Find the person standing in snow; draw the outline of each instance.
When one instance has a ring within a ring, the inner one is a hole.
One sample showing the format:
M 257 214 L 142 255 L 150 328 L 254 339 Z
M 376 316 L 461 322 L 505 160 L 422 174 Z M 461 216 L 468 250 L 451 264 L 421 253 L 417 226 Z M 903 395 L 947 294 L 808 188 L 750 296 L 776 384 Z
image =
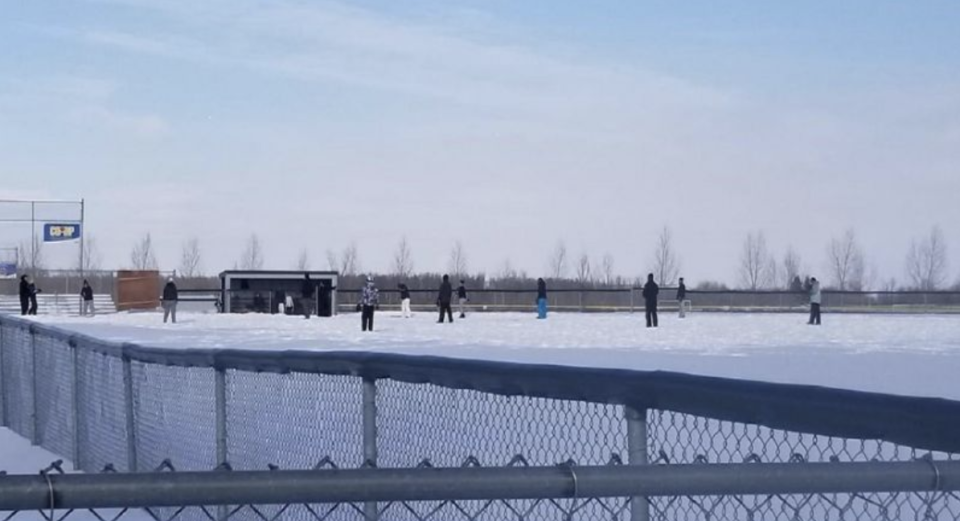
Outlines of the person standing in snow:
M 410 318 L 412 314 L 410 304 L 411 300 L 410 293 L 409 289 L 405 283 L 399 283 L 398 286 L 399 294 L 401 302 L 401 312 L 403 318 Z
M 37 295 L 42 292 L 37 286 L 33 278 L 28 276 L 28 284 L 29 304 L 28 315 L 37 315 L 38 308 L 38 304 Z
M 547 319 L 547 306 L 548 302 L 547 297 L 547 290 L 545 280 L 542 278 L 538 278 L 537 285 L 537 301 L 538 319 Z
M 21 276 L 19 287 L 19 297 L 21 308 L 21 315 L 23 316 L 27 315 L 30 308 L 30 284 L 28 275 L 25 274 Z
M 465 305 L 468 300 L 467 293 L 465 286 L 465 281 L 461 278 L 460 283 L 457 289 L 458 302 L 459 318 L 463 319 L 466 317 L 465 312 Z
M 167 324 L 168 318 L 172 319 L 172 323 L 176 323 L 176 310 L 178 302 L 178 292 L 177 287 L 172 276 L 170 276 L 163 290 L 162 297 L 162 306 L 164 314 L 163 322 Z
M 686 288 L 683 277 L 680 276 L 677 291 L 677 299 L 679 307 L 679 318 L 685 318 L 685 313 L 684 302 L 686 298 Z
M 449 275 L 444 274 L 442 278 L 442 282 L 439 290 L 437 302 L 439 309 L 439 318 L 438 323 L 443 323 L 445 314 L 449 318 L 449 322 L 453 323 L 452 309 L 451 308 L 453 290 L 449 280 Z
M 366 279 L 366 284 L 362 290 L 359 305 L 361 309 L 361 325 L 362 331 L 373 331 L 374 325 L 374 315 L 375 311 L 379 306 L 379 292 L 374 283 L 373 279 L 369 275 Z
M 305 319 L 309 319 L 314 307 L 316 290 L 316 283 L 310 279 L 309 273 L 304 273 L 304 279 L 301 285 L 301 304 L 303 313 Z
M 658 320 L 657 311 L 659 288 L 658 284 L 654 280 L 654 275 L 649 272 L 646 284 L 643 287 L 642 293 L 645 303 L 645 309 L 646 325 L 648 328 L 653 327 L 658 327 Z
M 93 316 L 95 313 L 92 288 L 87 280 L 84 278 L 80 294 L 81 298 L 80 316 Z
M 815 277 L 811 277 L 809 285 L 810 315 L 807 325 L 821 325 L 821 314 L 820 310 L 821 304 L 821 291 L 820 282 Z

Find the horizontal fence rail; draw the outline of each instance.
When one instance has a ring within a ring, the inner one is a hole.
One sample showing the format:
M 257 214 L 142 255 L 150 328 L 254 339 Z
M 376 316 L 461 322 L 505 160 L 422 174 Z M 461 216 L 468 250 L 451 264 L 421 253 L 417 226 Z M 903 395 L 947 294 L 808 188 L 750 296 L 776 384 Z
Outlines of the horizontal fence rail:
M 580 499 L 643 496 L 787 495 L 898 492 L 952 492 L 960 490 L 960 461 L 920 461 L 916 462 L 796 463 L 769 464 L 667 465 L 645 467 L 613 466 L 578 467 L 572 466 L 492 468 L 338 469 L 314 471 L 174 472 L 132 474 L 0 476 L 0 510 L 82 509 L 236 505 L 241 504 L 275 505 L 303 503 L 331 503 L 449 501 L 515 499 Z
M 0 315 L 0 416 L 4 425 L 38 445 L 72 460 L 77 468 L 91 474 L 107 469 L 122 473 L 168 468 L 185 472 L 232 468 L 236 473 L 215 474 L 214 481 L 247 471 L 267 469 L 338 469 L 482 466 L 554 467 L 538 470 L 568 488 L 588 468 L 609 464 L 603 474 L 623 472 L 617 465 L 655 472 L 680 469 L 763 468 L 768 464 L 786 464 L 794 475 L 846 465 L 874 462 L 905 464 L 881 468 L 916 474 L 919 490 L 902 484 L 900 493 L 856 498 L 855 506 L 836 507 L 837 499 L 824 495 L 806 499 L 805 508 L 844 512 L 852 508 L 866 519 L 900 519 L 873 515 L 893 503 L 915 513 L 936 504 L 934 520 L 960 517 L 960 500 L 955 493 L 919 497 L 915 491 L 953 487 L 956 462 L 960 460 L 960 402 L 849 391 L 812 386 L 765 383 L 655 371 L 635 371 L 522 364 L 362 352 L 296 352 L 156 348 L 109 342 L 19 318 Z M 692 496 L 668 498 L 637 487 L 623 493 L 642 498 L 615 503 L 595 501 L 577 508 L 582 519 L 742 519 L 742 501 L 729 499 L 710 507 Z M 289 519 L 438 519 L 421 513 L 400 516 L 377 498 L 364 496 L 349 510 L 363 517 L 319 516 L 300 510 Z M 498 514 L 438 517 L 444 519 L 550 519 L 556 503 L 540 502 L 521 509 L 498 503 Z M 762 500 L 745 511 L 796 509 L 781 497 L 774 507 Z M 857 494 L 872 491 L 870 478 L 862 478 Z M 385 476 L 377 472 L 339 475 Z M 833 494 L 853 490 L 837 486 Z

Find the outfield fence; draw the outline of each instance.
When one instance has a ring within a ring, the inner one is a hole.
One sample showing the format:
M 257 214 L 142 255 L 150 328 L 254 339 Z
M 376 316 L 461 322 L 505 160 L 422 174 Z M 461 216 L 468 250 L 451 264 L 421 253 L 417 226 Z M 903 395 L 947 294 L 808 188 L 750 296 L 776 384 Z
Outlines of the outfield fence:
M 960 313 L 960 291 L 849 291 L 823 290 L 822 295 L 824 312 L 887 313 Z M 686 298 L 693 312 L 801 312 L 809 308 L 809 296 L 804 292 L 777 290 L 688 290 Z M 570 312 L 642 312 L 644 308 L 642 288 L 573 288 L 551 289 L 548 293 L 548 303 L 551 310 Z M 535 311 L 537 289 L 469 289 L 468 311 Z M 411 289 L 411 304 L 415 310 L 436 310 L 437 290 Z M 359 298 L 360 290 L 340 289 L 338 293 L 338 307 L 341 312 L 351 312 Z M 676 288 L 663 287 L 658 298 L 660 309 L 668 312 L 677 310 Z M 380 290 L 381 303 L 388 308 L 400 308 L 399 292 L 389 288 Z
M 354 352 L 293 352 L 154 348 L 112 343 L 19 318 L 0 316 L 0 414 L 4 425 L 38 445 L 71 460 L 86 473 L 174 471 L 187 477 L 115 478 L 101 476 L 41 478 L 0 478 L 0 508 L 27 509 L 29 505 L 4 501 L 28 490 L 37 502 L 36 486 L 43 486 L 54 504 L 63 508 L 146 507 L 159 519 L 510 519 L 956 519 L 960 514 L 957 473 L 960 460 L 960 402 L 666 373 L 521 364 Z M 185 492 L 209 484 L 225 495 L 207 497 L 204 509 L 197 498 L 172 504 L 149 498 L 149 490 Z M 299 490 L 298 495 L 265 497 L 248 491 L 237 479 L 251 479 L 270 490 Z M 463 474 L 435 474 L 435 470 L 462 466 Z M 140 504 L 125 504 L 121 497 L 140 497 Z M 202 479 L 193 473 L 222 469 Z M 340 497 L 320 492 L 340 489 Z M 306 473 L 283 469 L 317 469 Z

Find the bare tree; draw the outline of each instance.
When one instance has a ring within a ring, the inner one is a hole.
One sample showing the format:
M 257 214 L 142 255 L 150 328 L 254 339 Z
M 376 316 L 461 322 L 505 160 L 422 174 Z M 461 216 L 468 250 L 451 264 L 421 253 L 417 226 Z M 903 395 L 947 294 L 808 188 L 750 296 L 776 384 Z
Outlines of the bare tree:
M 246 245 L 242 253 L 239 262 L 240 270 L 259 270 L 263 269 L 264 263 L 264 258 L 262 245 L 258 236 L 254 233 L 249 237 Z
M 467 275 L 468 267 L 466 254 L 462 243 L 458 239 L 455 243 L 451 251 L 448 266 L 448 272 L 454 275 L 458 278 L 462 278 Z
M 349 276 L 356 275 L 360 270 L 360 266 L 358 249 L 356 243 L 352 243 L 345 248 L 340 257 L 340 272 L 342 275 Z
M 186 241 L 182 245 L 181 260 L 178 268 L 179 276 L 187 278 L 193 278 L 202 276 L 201 261 L 201 252 L 198 238 L 194 237 Z
M 614 272 L 614 259 L 611 253 L 606 253 L 602 259 L 600 270 L 601 271 L 600 275 L 602 283 L 609 286 L 614 284 L 616 279 Z
M 412 256 L 408 242 L 405 236 L 401 238 L 401 239 L 394 254 L 393 261 L 393 268 L 394 274 L 401 278 L 409 277 L 413 271 L 413 263 Z
M 773 280 L 771 270 L 776 264 L 768 250 L 764 233 L 759 231 L 749 233 L 744 243 L 741 255 L 739 272 L 741 287 L 752 290 L 762 289 L 770 286 Z
M 576 280 L 581 287 L 585 286 L 592 281 L 592 269 L 590 260 L 588 254 L 584 252 L 578 259 L 575 268 L 575 274 Z
M 134 247 L 131 253 L 131 264 L 134 269 L 139 270 L 153 270 L 158 269 L 158 264 L 152 241 L 151 233 L 147 233 Z
M 668 227 L 664 226 L 660 233 L 654 255 L 652 272 L 661 285 L 670 286 L 675 283 L 680 271 L 680 262 L 673 247 L 672 233 Z
M 565 277 L 567 266 L 567 249 L 563 241 L 559 240 L 549 261 L 549 268 L 551 277 L 555 279 L 561 279 Z
M 337 255 L 332 249 L 326 249 L 326 257 L 328 269 L 332 271 L 336 271 L 340 268 Z
M 787 250 L 784 256 L 782 264 L 782 287 L 786 288 L 790 288 L 795 278 L 800 277 L 801 261 L 801 257 L 791 245 Z
M 86 236 L 83 241 L 81 258 L 77 259 L 76 271 L 85 273 L 100 270 L 102 260 L 95 237 L 91 236 Z
M 21 242 L 18 248 L 18 253 L 19 261 L 27 271 L 35 275 L 42 272 L 45 268 L 45 264 L 43 242 L 37 235 L 33 235 L 29 242 Z
M 309 252 L 307 248 L 303 248 L 299 251 L 295 266 L 296 271 L 308 271 L 310 268 L 310 259 Z
M 908 278 L 916 289 L 927 291 L 935 290 L 943 286 L 947 277 L 947 253 L 946 244 L 942 230 L 939 226 L 934 226 L 926 237 L 912 241 L 906 260 Z
M 859 289 L 863 284 L 863 279 L 866 270 L 865 259 L 863 252 L 857 241 L 855 233 L 852 229 L 848 229 L 841 237 L 832 239 L 827 248 L 828 270 L 832 278 L 832 282 L 835 288 L 841 290 Z
M 511 260 L 508 258 L 504 260 L 504 261 L 495 277 L 498 280 L 509 280 L 516 279 L 519 275 L 518 271 L 513 267 Z

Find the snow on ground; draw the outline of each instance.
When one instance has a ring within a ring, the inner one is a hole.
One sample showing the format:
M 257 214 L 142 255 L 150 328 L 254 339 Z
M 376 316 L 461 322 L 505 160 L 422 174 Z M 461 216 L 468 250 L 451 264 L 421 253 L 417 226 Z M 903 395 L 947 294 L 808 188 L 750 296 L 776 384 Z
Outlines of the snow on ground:
M 46 469 L 55 461 L 62 460 L 61 468 L 67 473 L 73 473 L 73 463 L 62 458 L 40 447 L 32 446 L 29 441 L 6 428 L 0 428 L 0 470 L 5 471 L 9 475 L 38 475 L 42 469 Z M 122 513 L 121 520 L 126 521 L 153 521 L 151 517 L 143 511 L 137 510 L 130 510 L 125 512 L 115 509 L 102 509 L 97 511 L 99 517 L 88 511 L 75 511 L 65 518 L 71 521 L 101 521 L 105 519 L 113 519 Z M 0 512 L 0 517 L 14 521 L 38 521 L 45 520 L 44 514 L 50 516 L 49 512 L 42 513 L 35 511 L 28 512 L 24 511 L 18 513 L 12 517 L 10 512 Z M 54 513 L 54 519 L 59 519 L 67 512 L 59 510 Z M 58 473 L 55 469 L 51 473 Z
M 437 325 L 434 313 L 420 313 L 408 320 L 393 312 L 379 312 L 374 333 L 361 333 L 358 313 L 307 320 L 295 316 L 181 314 L 179 324 L 163 324 L 157 313 L 133 313 L 93 317 L 39 316 L 36 320 L 104 339 L 173 348 L 229 348 L 275 350 L 358 350 L 537 363 L 672 371 L 768 381 L 808 384 L 900 394 L 960 399 L 960 317 L 947 315 L 824 315 L 823 327 L 806 326 L 804 314 L 739 314 L 699 313 L 680 320 L 673 314 L 661 314 L 659 329 L 645 329 L 643 314 L 551 314 L 547 320 L 536 320 L 531 313 L 474 313 L 452 324 Z

